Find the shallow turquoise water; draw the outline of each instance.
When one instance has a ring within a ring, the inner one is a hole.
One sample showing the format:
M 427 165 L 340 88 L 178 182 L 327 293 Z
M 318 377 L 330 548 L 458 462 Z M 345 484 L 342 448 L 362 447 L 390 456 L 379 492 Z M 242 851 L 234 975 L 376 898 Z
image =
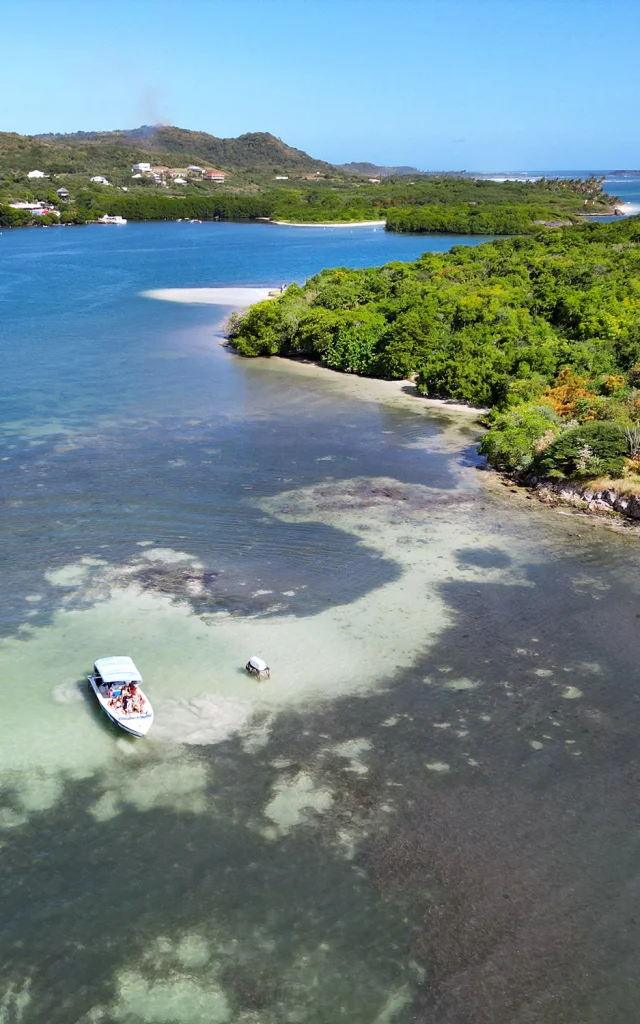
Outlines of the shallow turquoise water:
M 393 236 L 367 229 L 326 231 L 242 225 L 156 225 L 6 232 L 0 237 L 3 545 L 0 605 L 0 875 L 0 1021 L 25 1023 L 154 1022 L 256 1024 L 516 1024 L 625 1024 L 634 1018 L 638 983 L 637 635 L 640 583 L 636 536 L 615 534 L 483 491 L 475 465 L 473 425 L 392 389 L 289 364 L 242 361 L 219 346 L 223 309 L 156 302 L 139 296 L 147 288 L 282 284 L 330 265 L 364 265 L 414 255 L 452 240 Z M 153 732 L 143 745 L 118 735 L 96 714 L 82 681 L 94 657 L 128 652 L 138 663 L 157 714 Z M 273 679 L 260 687 L 241 672 L 253 652 L 270 660 Z
M 328 451 L 335 471 L 353 473 L 353 435 L 358 434 L 357 467 L 365 472 L 391 471 L 401 456 L 393 431 L 378 437 L 386 418 L 394 415 L 371 406 L 355 413 L 339 396 L 328 396 L 314 379 L 292 386 L 286 375 L 265 376 L 261 365 L 242 361 L 221 350 L 221 326 L 229 309 L 164 303 L 141 297 L 147 288 L 243 284 L 270 285 L 306 277 L 329 263 L 359 265 L 415 256 L 428 247 L 445 249 L 451 238 L 408 239 L 366 229 L 304 230 L 248 224 L 135 224 L 112 230 L 101 228 L 4 232 L 0 249 L 3 336 L 0 369 L 2 426 L 7 446 L 4 459 L 5 528 L 10 539 L 0 631 L 13 630 L 44 566 L 67 565 L 81 545 L 83 553 L 121 555 L 149 535 L 170 546 L 187 531 L 193 552 L 211 562 L 212 524 L 216 571 L 237 562 L 239 547 L 250 546 L 258 578 L 280 543 L 277 530 L 260 531 L 258 511 L 238 517 L 237 506 L 250 487 L 253 496 L 281 489 L 284 477 L 302 484 L 316 482 Z M 341 543 L 335 538 L 323 547 L 323 564 L 341 563 Z M 311 605 L 327 598 L 318 578 L 304 599 Z M 360 588 L 357 573 L 345 591 L 347 597 Z M 49 606 L 45 599 L 36 606 L 39 622 Z M 282 552 L 276 566 L 284 576 L 287 563 Z
M 275 286 L 294 280 L 302 281 L 327 265 L 363 266 L 395 259 L 412 259 L 427 249 L 446 250 L 455 240 L 446 236 L 413 238 L 365 228 L 310 229 L 208 222 L 132 224 L 115 229 L 93 226 L 56 231 L 26 230 L 5 231 L 0 238 L 0 297 L 3 333 L 0 391 L 4 418 L 11 421 L 27 418 L 32 428 L 40 422 L 90 422 L 94 415 L 183 414 L 211 411 L 212 386 L 201 379 L 202 362 L 193 351 L 181 362 L 189 328 L 219 324 L 224 316 L 206 308 L 185 309 L 157 304 L 139 294 L 149 288 L 240 285 Z M 235 408 L 243 378 L 228 363 L 220 367 L 215 386 L 216 405 Z

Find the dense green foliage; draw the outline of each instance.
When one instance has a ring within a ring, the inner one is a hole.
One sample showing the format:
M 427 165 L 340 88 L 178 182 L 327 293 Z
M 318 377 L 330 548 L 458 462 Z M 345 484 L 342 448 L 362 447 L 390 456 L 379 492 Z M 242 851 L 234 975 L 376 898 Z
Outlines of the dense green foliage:
M 532 404 L 520 407 L 498 416 L 494 419 L 493 428 L 483 437 L 480 447 L 481 452 L 495 468 L 508 471 L 515 470 L 521 472 L 530 469 L 535 457 L 538 444 L 543 437 L 550 442 L 557 434 L 558 418 L 549 406 Z
M 29 211 L 12 209 L 10 206 L 0 205 L 0 227 L 19 227 L 31 223 L 32 218 Z
M 85 208 L 100 214 L 107 212 L 112 215 L 120 215 L 128 219 L 139 221 L 154 220 L 198 219 L 202 220 L 223 219 L 242 220 L 268 216 L 269 204 L 262 196 L 237 196 L 225 194 L 199 197 L 172 198 L 154 191 L 147 195 L 115 193 L 107 199 L 102 195 L 91 194 L 85 198 Z
M 506 203 L 502 205 L 472 205 L 408 206 L 389 210 L 386 217 L 386 229 L 395 232 L 441 233 L 491 235 L 513 235 L 536 231 L 537 223 L 554 222 L 555 212 L 552 208 L 539 208 L 525 204 L 515 205 Z M 560 224 L 571 224 L 572 220 L 563 220 Z
M 133 181 L 128 171 L 109 186 L 91 182 L 87 176 L 62 175 L 55 178 L 6 183 L 0 187 L 0 198 L 43 200 L 70 214 L 64 219 L 80 223 L 105 213 L 122 215 L 132 220 L 223 219 L 266 219 L 296 222 L 339 222 L 386 219 L 388 230 L 444 232 L 467 234 L 519 234 L 537 230 L 535 222 L 557 223 L 557 217 L 575 219 L 575 210 L 582 209 L 583 198 L 573 191 L 549 192 L 539 183 L 506 183 L 463 181 L 453 178 L 415 181 L 415 187 L 392 180 L 378 186 L 331 187 L 324 181 L 313 181 L 304 188 L 266 187 L 252 190 L 213 185 L 199 180 L 190 180 L 186 186 L 158 186 L 151 177 Z M 69 191 L 69 200 L 61 201 L 56 192 L 61 185 Z M 460 194 L 476 196 L 473 201 L 460 202 Z M 426 202 L 434 196 L 439 200 L 436 205 Z M 126 188 L 116 187 L 118 181 L 127 182 Z
M 532 230 L 535 220 L 548 221 L 577 217 L 589 212 L 609 211 L 616 200 L 603 192 L 601 180 L 551 182 L 543 180 L 535 182 L 511 181 L 506 182 L 450 176 L 435 177 L 422 175 L 409 180 L 403 177 L 386 179 L 378 185 L 364 184 L 347 184 L 281 191 L 274 199 L 273 219 L 309 222 L 385 219 L 388 230 L 474 234 L 516 234 Z
M 348 372 L 393 378 L 414 376 L 422 392 L 494 408 L 491 429 L 482 450 L 499 468 L 517 470 L 535 468 L 546 474 L 590 475 L 621 472 L 624 454 L 635 457 L 626 434 L 640 419 L 640 262 L 640 217 L 610 224 L 588 224 L 469 247 L 456 246 L 448 253 L 426 253 L 413 263 L 392 263 L 380 268 L 326 270 L 307 281 L 303 288 L 293 284 L 281 297 L 257 305 L 232 320 L 229 335 L 242 355 L 276 354 L 319 359 L 326 365 Z

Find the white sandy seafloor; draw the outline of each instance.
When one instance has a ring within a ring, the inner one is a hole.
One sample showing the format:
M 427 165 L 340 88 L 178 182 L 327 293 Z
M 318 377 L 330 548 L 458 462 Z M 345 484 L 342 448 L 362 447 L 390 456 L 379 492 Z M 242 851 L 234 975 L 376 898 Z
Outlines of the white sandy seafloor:
M 275 1012 L 262 1009 L 235 1013 L 230 1005 L 221 976 L 227 970 L 243 963 L 243 951 L 240 945 L 224 941 L 214 942 L 201 933 L 194 931 L 177 934 L 173 939 L 160 934 L 150 945 L 143 965 L 153 980 L 129 969 L 119 971 L 115 979 L 116 996 L 112 1004 L 94 1006 L 77 1024 L 98 1024 L 115 1020 L 133 1024 L 174 1024 L 295 1024 L 307 1020 L 310 1009 L 316 1022 L 342 1018 L 364 1024 L 393 1024 L 410 997 L 409 986 L 400 985 L 380 1002 L 372 1017 L 344 1015 L 348 1007 L 355 1014 L 359 1012 L 353 993 L 354 985 L 377 986 L 374 973 L 367 974 L 362 963 L 356 963 L 354 974 L 345 974 L 327 942 L 319 943 L 316 949 L 305 947 L 280 979 L 279 1009 Z M 331 1018 L 310 1008 L 327 995 L 318 980 L 329 974 L 334 978 L 332 1000 L 340 1017 Z M 262 947 L 265 960 L 273 952 L 271 939 L 266 931 L 251 936 L 253 943 Z
M 401 565 L 402 576 L 347 605 L 330 608 L 310 617 L 244 618 L 218 613 L 199 618 L 189 607 L 125 582 L 143 565 L 188 566 L 197 574 L 197 562 L 188 552 L 157 547 L 140 538 L 140 556 L 127 566 L 115 566 L 88 556 L 48 574 L 48 582 L 59 588 L 62 606 L 51 625 L 31 628 L 0 644 L 0 675 L 13 683 L 4 692 L 0 777 L 15 790 L 15 810 L 0 823 L 11 830 L 61 801 L 66 779 L 92 779 L 99 794 L 86 809 L 97 824 L 116 820 L 123 811 L 165 808 L 175 813 L 217 817 L 208 786 L 211 764 L 199 757 L 199 747 L 240 735 L 248 754 L 262 750 L 280 711 L 313 709 L 338 697 L 392 687 L 395 673 L 410 665 L 450 622 L 450 615 L 435 587 L 447 578 L 474 579 L 478 570 L 458 567 L 456 550 L 482 542 L 469 518 L 463 477 L 455 506 L 437 508 L 444 491 L 384 479 L 328 482 L 320 487 L 285 492 L 261 504 L 265 513 L 290 521 L 320 521 L 350 532 L 363 544 Z M 318 1001 L 337 1000 L 356 1014 L 362 992 L 375 1008 L 361 1024 L 393 1024 L 420 982 L 420 968 L 406 964 L 394 988 L 365 950 L 344 967 L 340 945 L 305 948 L 284 969 L 279 1013 L 234 1014 L 220 976 L 243 947 L 221 927 L 219 940 L 212 940 L 213 922 L 205 934 L 190 930 L 158 935 L 140 963 L 133 962 L 114 972 L 114 1003 L 95 1006 L 84 1022 L 110 1021 L 193 1024 L 281 1024 L 320 1020 Z M 97 655 L 130 653 L 141 667 L 157 718 L 146 741 L 119 738 L 94 712 L 82 677 Z M 330 786 L 315 779 L 313 767 L 294 771 L 284 762 L 265 796 L 260 815 L 246 826 L 268 842 L 278 842 L 330 810 L 335 798 Z M 325 754 L 344 758 L 355 775 L 367 774 L 371 741 L 364 735 L 326 747 Z M 261 653 L 271 664 L 272 680 L 259 684 L 241 670 L 248 655 Z M 349 862 L 359 836 L 355 824 L 353 834 L 345 830 L 331 855 Z M 483 571 L 483 576 L 520 586 L 524 583 L 517 568 Z M 255 957 L 262 941 L 267 956 L 271 939 L 267 928 L 263 936 L 252 934 L 245 943 Z M 425 740 L 426 771 L 444 771 L 430 754 Z M 446 687 L 473 687 L 473 681 L 446 678 Z M 364 515 L 359 496 L 363 488 L 372 494 Z M 29 995 L 27 989 L 11 993 L 8 1006 Z M 396 503 L 384 494 L 401 487 L 403 498 Z
M 126 814 L 162 811 L 184 816 L 208 817 L 220 831 L 228 827 L 215 802 L 215 760 L 200 756 L 204 746 L 240 739 L 245 756 L 258 762 L 282 712 L 317 710 L 344 696 L 392 690 L 396 675 L 414 664 L 452 623 L 452 613 L 439 593 L 440 583 L 460 581 L 530 586 L 521 567 L 533 557 L 508 536 L 482 528 L 473 512 L 477 488 L 474 470 L 458 466 L 456 489 L 447 490 L 383 479 L 326 480 L 315 487 L 287 490 L 259 503 L 264 514 L 286 522 L 319 522 L 354 535 L 358 542 L 401 567 L 400 577 L 345 605 L 336 605 L 311 616 L 238 616 L 225 613 L 195 614 L 187 601 L 141 588 L 137 576 L 149 566 L 188 572 L 193 596 L 198 597 L 200 565 L 184 540 L 181 550 L 170 549 L 153 537 L 140 536 L 137 555 L 124 565 L 85 555 L 63 568 L 43 569 L 43 583 L 58 589 L 59 609 L 48 626 L 23 625 L 20 635 L 0 642 L 0 676 L 4 681 L 0 782 L 13 794 L 12 808 L 1 811 L 0 825 L 10 833 L 64 802 L 67 781 L 91 780 L 86 816 L 98 827 L 126 827 Z M 225 984 L 225 971 L 244 955 L 252 965 L 274 955 L 271 929 L 235 932 L 209 918 L 205 930 L 177 924 L 150 938 L 144 956 L 113 968 L 113 1001 L 97 1005 L 76 1024 L 121 1021 L 125 1024 L 325 1024 L 318 1006 L 342 1007 L 357 1024 L 396 1024 L 422 978 L 419 966 L 404 958 L 393 980 L 384 974 L 367 943 L 345 965 L 343 944 L 305 941 L 298 956 L 277 966 L 282 995 L 276 1010 L 234 1011 Z M 272 760 L 273 775 L 246 829 L 268 846 L 289 842 L 331 813 L 339 798 L 322 767 L 324 760 L 339 757 L 354 777 L 368 775 L 373 738 L 358 732 L 340 743 L 328 739 L 303 766 Z M 156 716 L 151 734 L 142 742 L 119 734 L 106 724 L 89 697 L 85 676 L 98 656 L 129 653 L 142 671 Z M 272 372 L 322 376 L 328 386 L 360 400 L 430 410 L 398 383 L 334 375 L 318 367 L 274 360 L 266 364 Z M 369 826 L 356 815 L 334 835 L 315 829 L 314 836 L 358 883 L 362 876 L 354 855 Z M 451 470 L 456 471 L 455 453 L 469 445 L 469 410 L 453 410 L 441 432 L 407 445 L 451 453 Z M 28 1019 L 29 981 L 14 979 L 11 989 L 0 993 L 0 1021 Z M 481 568 L 461 562 L 459 550 L 479 547 L 504 551 L 506 568 Z M 426 730 L 423 768 L 435 781 L 457 770 L 453 757 L 439 758 Z M 457 678 L 442 664 L 439 679 L 424 678 L 425 688 L 481 693 L 478 680 Z M 252 653 L 265 657 L 272 669 L 271 680 L 259 684 L 242 669 Z M 573 702 L 582 696 L 565 677 L 558 680 L 559 697 Z M 459 765 L 474 765 L 465 748 L 466 727 L 459 729 Z M 363 908 L 345 894 L 345 913 L 357 918 Z M 35 612 L 43 595 L 36 590 L 29 597 Z M 362 1015 L 361 993 L 367 993 L 369 1009 Z M 435 715 L 434 732 L 446 725 Z M 393 812 L 393 793 L 383 810 Z M 274 610 L 281 595 L 271 595 Z
M 249 737 L 256 713 L 276 714 L 281 708 L 298 708 L 391 684 L 396 671 L 409 667 L 451 621 L 436 588 L 443 579 L 474 579 L 478 570 L 457 565 L 456 550 L 482 543 L 466 514 L 465 491 L 459 492 L 459 504 L 437 508 L 438 496 L 452 493 L 381 479 L 371 481 L 329 482 L 321 488 L 286 492 L 261 504 L 264 511 L 285 521 L 320 521 L 354 534 L 362 544 L 402 567 L 401 578 L 376 589 L 348 605 L 329 608 L 312 617 L 243 617 L 220 612 L 200 617 L 165 594 L 143 591 L 134 576 L 144 565 L 181 566 L 195 571 L 194 593 L 197 597 L 199 564 L 189 552 L 156 547 L 140 538 L 140 555 L 128 565 L 115 566 L 96 558 L 82 557 L 75 564 L 46 574 L 47 581 L 60 589 L 60 606 L 51 626 L 23 626 L 19 635 L 0 643 L 0 675 L 16 684 L 7 688 L 3 703 L 4 736 L 0 751 L 0 770 L 66 771 L 79 778 L 121 755 L 111 732 L 96 727 L 84 697 L 84 678 L 96 657 L 115 652 L 131 654 L 142 669 L 156 716 L 152 734 L 136 751 L 173 743 L 202 744 L 219 742 L 241 730 Z M 263 656 L 273 669 L 271 681 L 259 684 L 241 670 L 251 654 Z M 401 488 L 412 504 L 377 497 L 363 511 L 357 493 L 361 484 L 380 492 Z M 483 576 L 520 583 L 517 570 L 482 570 Z M 31 595 L 35 607 L 40 595 Z

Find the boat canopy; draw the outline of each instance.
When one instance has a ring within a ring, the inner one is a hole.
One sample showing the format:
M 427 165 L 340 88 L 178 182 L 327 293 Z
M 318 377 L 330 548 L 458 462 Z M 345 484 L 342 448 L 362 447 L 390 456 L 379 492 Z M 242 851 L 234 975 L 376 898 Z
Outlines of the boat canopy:
M 249 660 L 249 664 L 254 670 L 258 672 L 262 672 L 267 669 L 267 665 L 265 661 L 256 656 L 252 656 Z
M 100 659 L 95 662 L 95 668 L 104 682 L 108 683 L 117 682 L 142 682 L 142 678 L 131 658 L 127 656 L 114 656 Z

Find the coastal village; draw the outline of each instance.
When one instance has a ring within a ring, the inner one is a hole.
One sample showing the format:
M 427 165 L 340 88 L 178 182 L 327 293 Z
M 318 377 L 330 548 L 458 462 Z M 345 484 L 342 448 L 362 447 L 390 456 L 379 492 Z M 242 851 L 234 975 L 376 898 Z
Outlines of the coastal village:
M 417 198 L 407 195 L 403 178 L 394 179 L 394 174 L 420 174 L 415 167 L 383 167 L 365 162 L 336 165 L 319 160 L 267 133 L 248 133 L 236 139 L 226 139 L 170 126 L 142 126 L 138 129 L 73 136 L 49 136 L 25 137 L 0 131 L 0 227 L 43 226 L 112 222 L 115 215 L 131 220 L 158 219 L 269 219 L 277 221 L 380 220 L 378 207 Z M 378 194 L 390 186 L 403 194 L 396 196 Z
M 184 186 L 200 181 L 217 185 L 224 185 L 226 178 L 225 172 L 215 168 L 194 165 L 178 168 L 159 165 L 153 165 L 149 162 L 138 162 L 132 166 L 131 180 L 137 183 L 144 181 L 162 188 L 168 188 Z M 35 199 L 13 200 L 6 204 L 13 209 L 28 212 L 32 218 L 61 218 L 64 206 L 69 203 L 71 197 L 68 189 L 63 186 L 55 190 L 56 200 Z M 128 192 L 130 187 L 122 185 L 113 185 L 105 175 L 97 174 L 90 177 L 89 183 Z M 26 176 L 29 182 L 43 182 L 55 176 L 38 169 L 28 171 Z M 106 215 L 97 218 L 97 223 L 123 224 L 127 222 L 123 217 Z

